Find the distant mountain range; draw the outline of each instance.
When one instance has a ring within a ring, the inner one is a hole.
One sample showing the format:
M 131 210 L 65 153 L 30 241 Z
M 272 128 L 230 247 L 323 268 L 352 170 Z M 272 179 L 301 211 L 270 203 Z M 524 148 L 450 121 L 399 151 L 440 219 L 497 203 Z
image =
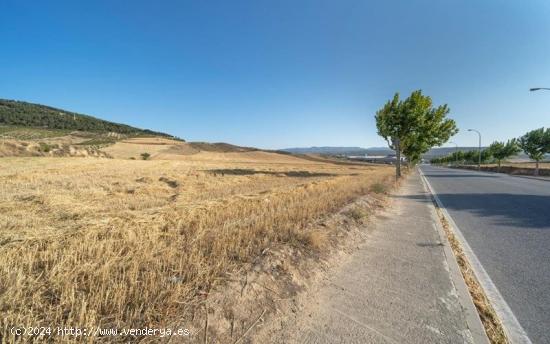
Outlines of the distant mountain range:
M 394 151 L 387 147 L 372 147 L 368 148 L 354 147 L 310 147 L 308 148 L 292 148 L 282 149 L 281 151 L 297 154 L 315 154 L 334 155 L 357 156 L 367 155 L 368 156 L 375 156 L 395 154 Z M 439 156 L 443 156 L 454 152 L 457 148 L 451 147 L 438 147 L 432 149 L 424 155 L 424 159 L 430 159 Z M 466 151 L 479 149 L 476 147 L 458 147 L 459 150 Z
M 334 147 L 325 146 L 321 147 L 294 148 L 280 149 L 283 151 L 295 154 L 316 154 L 339 155 L 363 155 L 367 153 L 367 149 L 359 147 Z

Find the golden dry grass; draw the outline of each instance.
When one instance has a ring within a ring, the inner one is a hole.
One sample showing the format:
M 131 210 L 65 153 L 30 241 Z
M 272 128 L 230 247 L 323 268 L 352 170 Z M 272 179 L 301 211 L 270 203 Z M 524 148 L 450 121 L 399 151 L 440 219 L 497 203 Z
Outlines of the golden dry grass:
M 149 153 L 152 158 L 157 158 L 160 154 L 173 152 L 172 154 L 180 155 L 193 154 L 199 151 L 189 148 L 187 143 L 169 139 L 157 137 L 151 137 L 149 138 L 131 138 L 116 142 L 112 145 L 103 148 L 104 151 L 115 158 L 128 159 L 130 158 L 141 159 L 140 155 L 143 153 Z
M 225 273 L 235 271 L 258 256 L 264 249 L 276 245 L 300 245 L 319 250 L 326 245 L 327 235 L 321 231 L 313 232 L 304 229 L 315 219 L 335 211 L 358 196 L 368 193 L 376 183 L 392 182 L 392 166 L 347 166 L 308 161 L 282 155 L 263 152 L 227 153 L 201 153 L 182 161 L 63 158 L 0 158 L 0 309 L 3 315 L 0 330 L 6 336 L 9 326 L 43 326 L 162 327 L 184 316 L 188 305 L 217 284 Z
M 450 227 L 448 222 L 442 212 L 437 207 L 437 212 L 454 254 L 456 258 L 462 274 L 479 315 L 490 343 L 495 344 L 509 344 L 508 340 L 501 322 L 485 293 L 478 281 L 464 252 L 462 246 Z
M 535 170 L 536 164 L 531 162 L 517 163 L 508 163 L 506 162 L 501 164 L 501 168 L 499 169 L 497 164 L 484 164 L 480 166 L 483 171 L 497 172 L 506 173 L 516 175 L 536 175 Z M 550 176 L 550 163 L 546 162 L 540 162 L 539 165 L 539 175 L 544 176 Z M 477 165 L 467 165 L 465 166 L 460 166 L 460 168 L 477 169 Z
M 535 162 L 502 162 L 500 167 L 513 167 L 518 168 L 533 169 L 537 166 Z M 550 169 L 550 162 L 539 162 L 539 169 Z M 498 167 L 498 163 L 492 163 L 488 164 L 483 164 L 480 166 L 485 167 Z
M 161 160 L 188 160 L 189 155 L 202 154 L 197 160 L 211 160 L 211 158 L 216 156 L 224 160 L 233 161 L 235 159 L 232 155 L 248 152 L 258 152 L 257 149 L 235 146 L 223 143 L 185 142 L 159 137 L 137 137 L 119 141 L 102 149 L 114 158 L 129 159 L 139 159 L 142 153 L 149 153 L 152 159 Z M 262 153 L 270 155 L 270 159 L 282 154 L 275 154 L 263 151 Z M 223 154 L 229 154 L 227 157 Z M 294 161 L 297 158 L 293 157 Z
M 533 162 L 504 162 L 500 164 L 502 165 L 500 166 L 508 166 L 524 168 L 535 168 L 537 163 Z M 549 169 L 550 167 L 550 162 L 540 162 L 539 164 L 539 168 L 544 168 Z M 489 166 L 497 166 L 497 164 L 486 164 Z

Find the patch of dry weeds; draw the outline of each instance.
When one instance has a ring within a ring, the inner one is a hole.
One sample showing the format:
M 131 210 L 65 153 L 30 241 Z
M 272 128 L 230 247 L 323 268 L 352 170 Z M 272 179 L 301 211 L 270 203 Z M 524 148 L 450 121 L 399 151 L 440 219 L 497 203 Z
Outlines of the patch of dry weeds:
M 450 227 L 448 222 L 440 209 L 436 207 L 437 212 L 457 261 L 464 279 L 471 295 L 475 306 L 478 312 L 490 342 L 496 344 L 508 344 L 509 342 L 505 334 L 504 329 L 500 321 L 488 299 L 483 289 L 476 278 L 464 253 L 461 245 Z

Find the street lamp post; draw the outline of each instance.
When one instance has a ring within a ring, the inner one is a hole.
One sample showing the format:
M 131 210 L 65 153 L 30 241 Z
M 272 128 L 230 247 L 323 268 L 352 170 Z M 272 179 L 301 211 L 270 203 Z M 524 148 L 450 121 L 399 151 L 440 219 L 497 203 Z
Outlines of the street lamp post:
M 538 87 L 536 88 L 530 88 L 530 90 L 531 92 L 541 90 L 550 90 L 550 88 Z
M 455 166 L 458 166 L 458 145 L 454 142 L 451 141 L 448 143 L 456 145 L 455 146 Z
M 472 129 L 468 129 L 468 131 L 473 131 L 477 133 L 478 135 L 479 140 L 478 143 L 478 171 L 480 171 L 481 159 L 481 134 L 478 130 Z

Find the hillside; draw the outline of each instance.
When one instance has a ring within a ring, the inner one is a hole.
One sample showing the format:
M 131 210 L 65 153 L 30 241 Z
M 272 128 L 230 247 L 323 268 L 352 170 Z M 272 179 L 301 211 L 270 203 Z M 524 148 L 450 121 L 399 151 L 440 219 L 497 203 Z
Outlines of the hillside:
M 136 137 L 119 140 L 112 144 L 101 148 L 101 151 L 116 159 L 128 159 L 141 160 L 144 153 L 148 154 L 148 160 L 177 160 L 209 162 L 230 160 L 231 161 L 270 161 L 300 163 L 305 163 L 301 156 L 294 156 L 287 154 L 283 154 L 276 152 L 264 151 L 254 148 L 237 146 L 225 143 L 185 142 L 159 137 Z
M 107 121 L 90 116 L 43 105 L 11 100 L 0 99 L 0 125 L 5 125 L 21 127 L 46 128 L 52 130 L 69 130 L 106 133 L 111 132 L 128 135 L 150 135 L 171 137 L 171 135 L 146 129 L 142 129 L 123 124 L 116 123 Z

